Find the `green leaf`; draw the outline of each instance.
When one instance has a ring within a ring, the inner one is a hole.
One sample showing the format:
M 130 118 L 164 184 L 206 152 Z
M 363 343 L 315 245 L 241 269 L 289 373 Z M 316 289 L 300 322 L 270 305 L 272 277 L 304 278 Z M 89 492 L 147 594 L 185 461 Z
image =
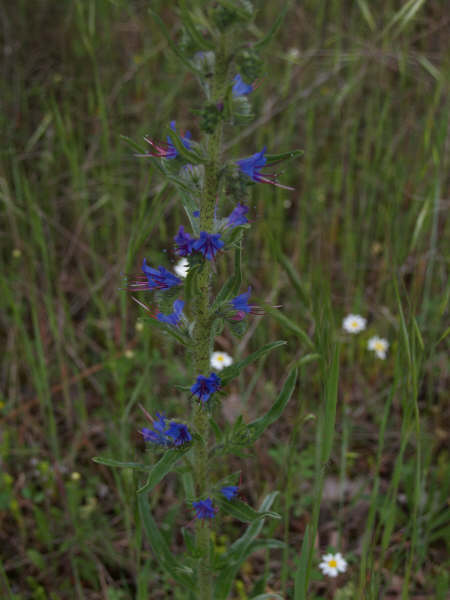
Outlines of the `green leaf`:
M 267 427 L 279 419 L 285 408 L 295 388 L 297 377 L 297 369 L 293 369 L 289 374 L 279 395 L 269 411 L 261 417 L 248 425 L 248 429 L 252 440 L 254 441 L 260 437 Z
M 219 309 L 222 305 L 233 297 L 238 294 L 242 282 L 241 263 L 241 257 L 242 251 L 240 245 L 235 251 L 234 270 L 233 274 L 224 284 L 218 294 L 212 306 L 211 311 L 213 312 Z
M 166 39 L 171 49 L 174 53 L 187 68 L 193 72 L 197 73 L 198 75 L 202 75 L 202 71 L 195 66 L 192 62 L 185 58 L 183 54 L 173 41 L 165 25 L 165 24 L 159 16 L 153 9 L 149 8 L 149 12 L 156 22 L 158 24 L 159 28 Z
M 193 579 L 186 571 L 180 562 L 173 555 L 165 539 L 161 534 L 158 529 L 151 513 L 147 497 L 142 494 L 138 494 L 137 499 L 141 518 L 148 538 L 157 561 L 164 570 L 180 584 L 194 592 L 194 583 Z
M 298 149 L 286 152 L 277 154 L 269 154 L 265 155 L 266 161 L 266 166 L 267 166 L 276 162 L 282 161 L 290 159 L 296 158 L 303 155 L 305 151 Z
M 243 535 L 232 544 L 228 551 L 224 556 L 224 564 L 225 566 L 219 574 L 215 582 L 214 595 L 214 600 L 226 600 L 229 596 L 234 581 L 243 563 L 254 550 L 253 543 L 261 531 L 264 524 L 264 519 L 260 519 L 250 524 Z M 271 507 L 278 493 L 275 491 L 265 497 L 260 507 L 260 512 L 268 511 Z
M 314 344 L 306 332 L 302 329 L 295 323 L 278 310 L 264 303 L 263 305 L 264 311 L 272 316 L 276 320 L 286 328 L 294 333 L 308 346 L 312 349 L 316 349 L 315 348 Z
M 147 150 L 148 149 L 144 146 L 139 145 L 139 144 L 130 138 L 126 136 L 122 135 L 119 135 L 120 139 L 122 140 L 134 150 L 138 152 L 140 154 L 146 154 Z
M 323 426 L 322 453 L 321 458 L 322 464 L 326 464 L 330 457 L 334 438 L 334 434 L 336 415 L 336 411 L 338 396 L 339 368 L 339 347 L 336 343 L 330 364 L 327 370 L 328 372 L 325 384 L 325 412 Z
M 223 370 L 220 376 L 222 382 L 222 386 L 225 386 L 230 381 L 238 375 L 242 369 L 266 354 L 279 347 L 286 345 L 286 341 L 278 341 L 267 344 L 244 359 L 230 366 Z
M 294 600 L 307 600 L 307 583 L 308 579 L 307 574 L 308 562 L 310 546 L 310 526 L 307 525 L 304 535 L 300 556 L 300 560 L 295 575 L 295 583 Z
M 160 460 L 152 467 L 146 484 L 136 491 L 138 495 L 142 494 L 145 492 L 149 492 L 172 470 L 176 462 L 186 454 L 191 449 L 189 445 L 188 447 L 177 449 L 171 449 L 167 450 Z
M 201 49 L 206 50 L 213 50 L 214 46 L 211 42 L 205 39 L 199 32 L 193 21 L 189 12 L 186 6 L 185 0 L 181 0 L 180 7 L 181 5 L 181 19 L 186 28 L 186 29 L 194 41 Z
M 92 460 L 97 463 L 110 467 L 129 468 L 144 471 L 150 471 L 153 469 L 153 465 L 146 465 L 141 463 L 131 462 L 123 462 L 108 458 L 98 457 L 93 457 Z
M 298 367 L 304 365 L 317 360 L 321 358 L 321 355 L 317 353 L 312 353 L 305 355 L 299 359 L 296 363 L 297 368 Z
M 281 515 L 275 512 L 269 511 L 260 512 L 255 510 L 247 504 L 238 499 L 228 500 L 219 492 L 215 496 L 215 500 L 221 511 L 232 516 L 237 519 L 243 522 L 251 523 L 254 521 L 268 517 L 276 519 L 281 519 Z
M 288 9 L 288 2 L 286 2 L 283 7 L 279 13 L 272 26 L 265 36 L 257 42 L 253 44 L 253 48 L 257 49 L 261 49 L 268 45 L 276 34 L 282 23 L 284 19 Z
M 265 593 L 257 596 L 253 596 L 250 600 L 284 600 L 283 596 L 280 595 L 275 593 Z

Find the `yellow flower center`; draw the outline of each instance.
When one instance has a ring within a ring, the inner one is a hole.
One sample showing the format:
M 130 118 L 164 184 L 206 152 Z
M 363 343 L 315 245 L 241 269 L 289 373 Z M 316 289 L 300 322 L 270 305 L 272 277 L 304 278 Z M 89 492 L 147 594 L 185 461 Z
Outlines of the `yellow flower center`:
M 356 321 L 352 321 L 351 326 L 353 328 L 357 328 L 359 325 L 360 324 Z
M 335 559 L 331 559 L 328 563 L 328 566 L 332 568 L 333 568 L 337 567 L 337 563 Z
M 220 355 L 216 357 L 219 362 L 223 362 L 224 358 L 222 355 Z
M 382 351 L 384 350 L 384 346 L 383 342 L 376 342 L 375 345 L 375 349 L 378 351 Z

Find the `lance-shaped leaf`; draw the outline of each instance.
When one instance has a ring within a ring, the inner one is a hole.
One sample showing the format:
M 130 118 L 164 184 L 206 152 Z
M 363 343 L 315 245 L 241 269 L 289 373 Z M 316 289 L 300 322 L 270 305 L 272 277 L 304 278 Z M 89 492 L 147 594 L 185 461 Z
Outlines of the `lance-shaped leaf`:
M 122 135 L 118 136 L 128 145 L 134 150 L 138 152 L 140 154 L 146 154 L 147 152 L 147 147 L 139 145 L 139 144 L 130 138 L 126 136 Z
M 214 600 L 226 600 L 229 596 L 234 581 L 243 563 L 250 555 L 254 549 L 252 545 L 264 525 L 264 519 L 260 519 L 250 524 L 243 535 L 231 545 L 228 551 L 224 556 L 224 567 L 219 574 L 215 582 L 214 595 Z M 260 512 L 269 511 L 278 493 L 275 491 L 265 497 L 260 507 Z
M 280 595 L 275 593 L 265 593 L 255 596 L 251 597 L 250 600 L 284 600 L 283 596 Z
M 131 462 L 126 462 L 118 461 L 113 459 L 100 457 L 93 457 L 92 460 L 97 463 L 103 465 L 110 467 L 117 468 L 115 467 L 122 468 L 129 468 L 137 470 L 146 471 L 150 471 L 153 469 L 153 465 L 146 465 L 141 463 Z
M 314 350 L 314 345 L 307 333 L 302 329 L 294 322 L 284 315 L 284 314 L 268 305 L 263 302 L 263 307 L 265 312 L 269 314 L 276 320 L 286 328 L 294 333 L 308 346 Z
M 243 522 L 251 523 L 254 521 L 265 518 L 281 519 L 281 515 L 272 511 L 264 511 L 260 512 L 255 510 L 247 504 L 236 498 L 228 501 L 220 492 L 215 495 L 215 500 L 220 510 Z
M 257 49 L 261 49 L 268 45 L 276 34 L 280 27 L 284 19 L 288 9 L 288 2 L 286 2 L 284 6 L 281 10 L 278 16 L 275 20 L 272 26 L 266 35 L 260 40 L 252 46 Z
M 248 431 L 253 442 L 260 437 L 265 430 L 273 423 L 279 419 L 285 408 L 295 388 L 297 377 L 297 369 L 293 369 L 288 376 L 279 395 L 269 411 L 261 417 L 248 425 Z
M 172 470 L 178 460 L 184 456 L 190 449 L 189 445 L 188 447 L 176 449 L 171 449 L 167 450 L 160 460 L 154 465 L 150 472 L 146 484 L 136 491 L 138 495 L 142 494 L 145 492 L 149 492 Z
M 181 17 L 182 21 L 186 28 L 188 32 L 196 44 L 203 50 L 214 50 L 214 45 L 210 41 L 205 39 L 198 30 L 193 21 L 190 13 L 186 6 L 185 0 L 181 0 L 180 6 L 181 8 Z
M 211 308 L 211 312 L 215 311 L 237 294 L 240 288 L 242 282 L 241 263 L 241 245 L 235 251 L 234 270 L 233 274 L 224 284 L 218 294 Z
M 267 344 L 244 359 L 223 370 L 220 375 L 222 383 L 222 387 L 229 383 L 233 378 L 237 377 L 242 369 L 271 351 L 282 346 L 286 345 L 287 342 L 281 340 Z
M 194 591 L 194 583 L 192 577 L 172 553 L 165 539 L 159 531 L 151 513 L 147 496 L 139 493 L 137 498 L 140 514 L 145 531 L 154 552 L 154 556 L 162 568 L 175 580 L 189 590 Z
M 193 72 L 197 73 L 198 75 L 202 75 L 201 70 L 196 67 L 192 62 L 185 58 L 183 54 L 173 41 L 171 37 L 169 32 L 166 27 L 165 24 L 159 16 L 153 9 L 149 8 L 149 12 L 154 19 L 158 25 L 160 30 L 166 39 L 171 49 L 184 65 Z
M 294 150 L 278 154 L 265 154 L 266 162 L 266 166 L 278 162 L 290 159 L 296 158 L 304 154 L 303 150 L 296 149 Z

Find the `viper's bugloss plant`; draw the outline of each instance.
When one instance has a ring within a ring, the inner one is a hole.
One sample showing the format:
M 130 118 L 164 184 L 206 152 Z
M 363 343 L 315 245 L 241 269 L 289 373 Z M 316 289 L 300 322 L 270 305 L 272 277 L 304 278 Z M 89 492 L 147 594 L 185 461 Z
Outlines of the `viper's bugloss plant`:
M 301 151 L 291 151 L 276 155 L 266 154 L 266 147 L 246 158 L 224 155 L 224 135 L 251 119 L 249 94 L 256 94 L 254 83 L 263 70 L 261 52 L 276 32 L 284 14 L 285 9 L 266 37 L 250 42 L 254 10 L 249 0 L 217 0 L 191 12 L 186 2 L 181 0 L 180 11 L 185 39 L 182 48 L 176 45 L 159 16 L 151 11 L 170 47 L 197 79 L 205 96 L 197 124 L 203 135 L 178 134 L 174 120 L 161 136 L 167 142 L 158 142 L 149 136 L 144 139 L 151 148 L 139 148 L 138 156 L 149 161 L 177 190 L 188 219 L 174 234 L 174 252 L 185 261 L 174 268 L 179 277 L 162 266 L 150 267 L 144 259 L 141 275 L 126 287 L 133 292 L 146 294 L 134 300 L 152 316 L 147 322 L 157 326 L 185 347 L 189 376 L 182 390 L 176 420 L 168 421 L 164 414 L 147 415 L 153 426 L 140 429 L 142 436 L 153 457 L 149 463 L 136 466 L 149 472 L 147 481 L 137 492 L 141 518 L 159 564 L 185 591 L 187 597 L 197 600 L 224 600 L 228 598 L 240 567 L 254 550 L 273 547 L 273 540 L 254 541 L 260 530 L 264 518 L 281 518 L 270 509 L 277 492 L 269 493 L 257 511 L 238 498 L 237 473 L 220 480 L 215 479 L 215 464 L 226 456 L 254 443 L 282 413 L 295 387 L 297 371 L 291 371 L 271 409 L 253 422 L 245 423 L 242 417 L 229 427 L 220 424 L 218 407 L 231 382 L 246 366 L 284 343 L 276 342 L 266 345 L 241 361 L 228 363 L 218 376 L 210 367 L 215 338 L 226 325 L 234 336 L 242 336 L 252 315 L 263 315 L 262 309 L 249 303 L 251 291 L 242 292 L 242 256 L 244 236 L 251 228 L 251 214 L 247 204 L 250 191 L 255 184 L 271 184 L 287 190 L 294 189 L 278 182 L 278 174 L 266 172 L 270 166 L 299 155 Z M 187 538 L 185 555 L 174 555 L 152 516 L 150 497 L 153 487 L 178 466 L 185 492 L 184 520 L 191 523 L 193 510 L 196 531 L 194 540 Z M 229 515 L 250 525 L 242 536 L 218 559 L 213 550 L 211 528 L 221 531 L 221 515 Z M 234 271 L 218 289 L 216 262 L 233 255 Z

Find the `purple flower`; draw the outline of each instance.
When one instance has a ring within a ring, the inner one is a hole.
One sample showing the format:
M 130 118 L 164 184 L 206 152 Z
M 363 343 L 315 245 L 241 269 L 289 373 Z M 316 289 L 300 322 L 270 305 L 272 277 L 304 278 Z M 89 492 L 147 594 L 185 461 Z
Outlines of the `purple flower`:
M 195 395 L 203 402 L 208 401 L 212 394 L 220 388 L 221 384 L 221 379 L 214 373 L 210 373 L 210 377 L 207 377 L 200 375 L 197 377 L 196 382 L 191 388 L 191 392 Z
M 199 218 L 200 216 L 200 212 L 201 211 L 197 210 L 193 212 L 193 216 L 196 218 Z
M 167 289 L 181 284 L 181 280 L 177 277 L 161 266 L 156 269 L 149 267 L 144 257 L 142 268 L 142 270 L 147 280 L 147 284 L 143 283 L 137 284 L 139 290 Z M 132 287 L 136 288 L 136 285 Z
M 146 142 L 150 144 L 152 150 L 145 154 L 138 154 L 139 157 L 149 157 L 147 156 L 169 159 L 173 159 L 178 156 L 178 152 L 172 142 L 170 136 L 167 136 L 167 144 L 163 142 L 156 142 L 147 137 L 144 138 Z M 191 132 L 187 131 L 184 137 L 181 138 L 184 146 L 188 149 L 190 149 Z M 174 120 L 170 124 L 171 130 L 176 131 L 176 125 Z
M 234 78 L 234 84 L 232 90 L 233 97 L 237 97 L 250 94 L 253 90 L 253 85 L 245 83 L 242 79 L 241 75 L 237 74 Z
M 239 486 L 226 486 L 222 488 L 221 488 L 220 492 L 225 496 L 227 500 L 231 500 L 237 495 L 238 487 Z
M 176 300 L 173 304 L 173 312 L 168 315 L 158 312 L 156 318 L 161 322 L 176 326 L 178 325 L 180 320 L 184 305 L 184 301 L 180 300 Z
M 184 227 L 180 226 L 177 234 L 174 238 L 175 244 L 177 245 L 176 252 L 179 256 L 187 256 L 192 253 L 193 247 L 195 240 L 192 236 L 184 231 Z
M 233 308 L 237 311 L 249 314 L 251 310 L 251 306 L 249 306 L 248 301 L 250 297 L 251 293 L 251 288 L 249 287 L 247 292 L 239 295 L 234 298 L 230 302 Z
M 171 139 L 170 136 L 167 136 L 167 140 L 168 146 L 173 154 L 174 155 L 166 158 L 174 158 L 178 156 L 178 152 L 173 144 Z M 191 145 L 190 146 L 191 133 L 188 131 L 186 131 L 185 136 L 181 138 L 183 144 L 185 148 L 190 149 Z M 170 126 L 171 129 L 175 132 L 176 132 L 176 123 L 175 121 L 171 121 Z
M 179 446 L 189 442 L 192 440 L 192 437 L 187 426 L 183 424 L 172 422 L 169 427 L 166 433 L 167 436 L 173 439 L 173 443 L 175 446 Z
M 186 425 L 174 422 L 167 425 L 165 416 L 158 413 L 156 413 L 157 417 L 153 422 L 153 430 L 148 428 L 143 428 L 141 431 L 145 441 L 162 446 L 180 446 L 191 441 L 192 437 Z
M 159 445 L 165 446 L 169 443 L 166 437 L 165 438 L 166 420 L 165 416 L 159 413 L 156 413 L 157 417 L 153 422 L 153 430 L 148 428 L 144 428 L 140 431 L 146 442 L 150 442 Z
M 251 293 L 251 287 L 249 287 L 247 292 L 244 293 L 237 296 L 230 301 L 231 306 L 238 312 L 230 318 L 235 321 L 240 321 L 244 319 L 246 314 L 260 315 L 264 315 L 264 310 L 260 307 L 253 305 L 249 305 L 248 303 Z
M 284 189 L 293 190 L 293 188 L 279 184 L 276 179 L 276 174 L 266 174 L 259 172 L 266 164 L 267 160 L 264 155 L 266 151 L 266 145 L 260 152 L 255 154 L 250 157 L 236 161 L 236 163 L 242 172 L 256 182 L 268 183 Z
M 196 513 L 194 518 L 201 519 L 210 519 L 215 517 L 216 510 L 213 507 L 211 498 L 206 498 L 205 500 L 201 500 L 197 502 L 192 503 L 194 509 Z
M 244 205 L 239 203 L 234 209 L 228 217 L 227 226 L 236 227 L 234 226 L 242 225 L 248 223 L 248 220 L 245 215 L 249 212 L 249 208 Z
M 204 231 L 200 232 L 200 238 L 196 240 L 192 246 L 193 250 L 200 252 L 206 259 L 210 260 L 214 259 L 217 252 L 224 246 L 224 242 L 220 239 L 221 235 L 219 234 L 210 234 Z

